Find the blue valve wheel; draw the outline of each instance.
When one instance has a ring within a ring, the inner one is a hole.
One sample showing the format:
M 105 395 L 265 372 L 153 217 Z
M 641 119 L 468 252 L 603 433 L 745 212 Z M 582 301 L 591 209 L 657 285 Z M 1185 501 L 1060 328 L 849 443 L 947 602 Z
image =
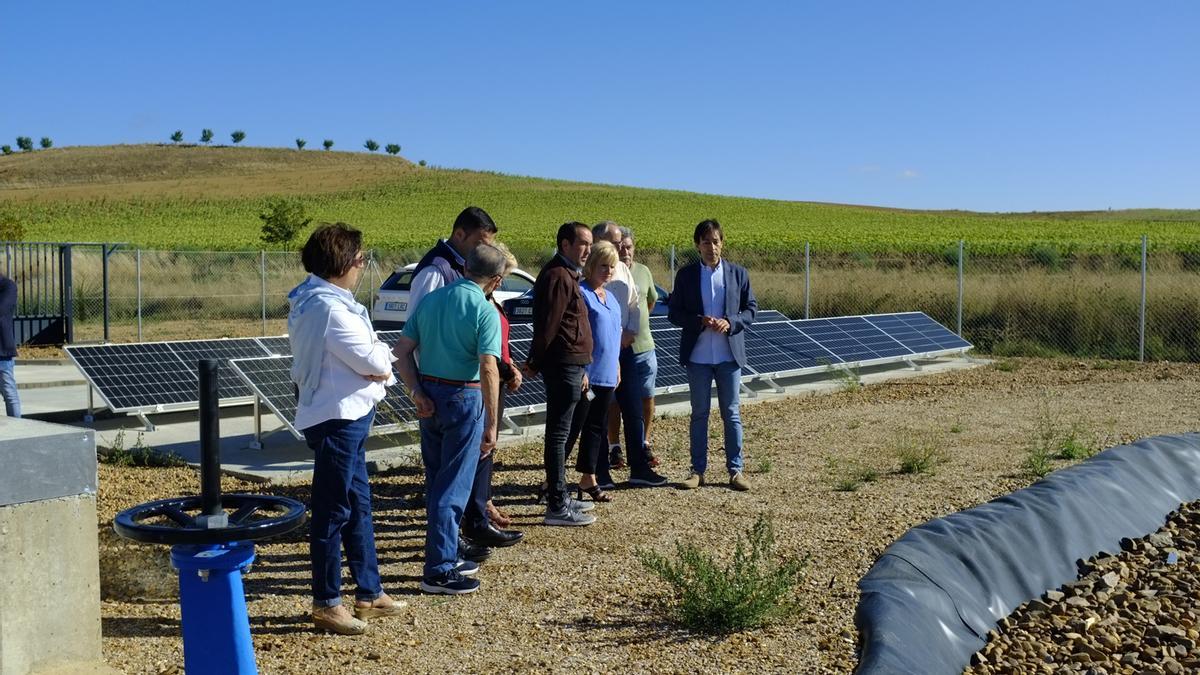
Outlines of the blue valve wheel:
M 201 511 L 201 496 L 176 497 L 145 503 L 120 512 L 114 520 L 114 530 L 122 537 L 145 543 L 172 544 L 220 544 L 237 541 L 255 541 L 284 534 L 302 526 L 306 516 L 306 507 L 301 502 L 284 497 L 261 495 L 232 494 L 221 496 L 222 507 L 228 514 L 228 526 L 223 528 L 205 528 L 197 519 Z

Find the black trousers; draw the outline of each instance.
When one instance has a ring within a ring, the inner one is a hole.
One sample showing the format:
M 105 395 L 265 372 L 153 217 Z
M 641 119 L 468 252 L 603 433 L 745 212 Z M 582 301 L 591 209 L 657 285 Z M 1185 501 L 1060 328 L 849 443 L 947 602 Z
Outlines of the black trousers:
M 546 476 L 548 509 L 552 511 L 560 511 L 565 505 L 566 492 L 565 481 L 565 464 L 567 443 L 575 410 L 581 398 L 582 379 L 585 367 L 581 365 L 556 364 L 544 368 L 542 373 L 547 399 L 544 444 L 544 463 Z
M 597 475 L 599 484 L 606 483 L 611 474 L 607 449 L 607 426 L 608 410 L 614 398 L 614 387 L 592 386 L 591 390 L 595 397 L 589 401 L 586 396 L 577 404 L 573 417 L 571 429 L 566 447 L 568 456 L 577 438 L 579 442 L 579 450 L 575 469 L 581 473 Z

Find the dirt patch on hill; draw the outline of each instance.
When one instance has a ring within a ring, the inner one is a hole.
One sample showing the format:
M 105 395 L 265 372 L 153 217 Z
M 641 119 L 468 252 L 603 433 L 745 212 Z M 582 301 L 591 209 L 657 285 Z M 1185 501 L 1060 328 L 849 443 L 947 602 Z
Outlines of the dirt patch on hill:
M 618 491 L 615 502 L 598 507 L 596 525 L 578 530 L 542 527 L 531 497 L 539 477 L 540 444 L 504 450 L 496 476 L 497 500 L 528 534 L 524 544 L 498 552 L 482 567 L 480 593 L 452 600 L 416 594 L 423 541 L 423 488 L 417 467 L 374 477 L 376 530 L 385 589 L 410 601 L 409 612 L 400 619 L 374 621 L 367 636 L 347 638 L 318 635 L 310 629 L 307 547 L 303 533 L 263 545 L 246 585 L 259 668 L 265 673 L 328 672 L 704 671 L 848 672 L 854 668 L 856 583 L 886 546 L 910 527 L 1000 496 L 1032 482 L 1023 467 L 1028 448 L 1047 425 L 1074 435 L 1082 444 L 1111 445 L 1149 435 L 1197 429 L 1194 401 L 1200 400 L 1200 365 L 1014 360 L 994 366 L 872 386 L 860 391 L 745 406 L 747 460 L 754 491 L 739 494 L 717 485 L 686 493 L 668 489 Z M 762 511 L 773 515 L 780 555 L 811 560 L 801 594 L 805 609 L 785 624 L 719 638 L 687 634 L 662 617 L 657 604 L 663 590 L 633 558 L 637 547 L 668 551 L 677 539 L 691 540 L 713 551 L 730 551 L 736 533 L 745 531 Z M 133 672 L 160 672 L 182 664 L 178 606 L 169 603 L 107 602 L 103 605 L 105 658 L 110 665 Z M 100 526 L 105 528 L 117 510 L 142 501 L 196 491 L 198 478 L 188 469 L 121 469 L 101 467 Z M 667 474 L 676 481 L 686 476 L 686 418 L 657 421 L 653 435 Z M 945 459 L 933 475 L 900 474 L 897 453 L 913 442 L 934 446 Z M 837 491 L 866 467 L 879 475 L 850 491 Z M 226 479 L 225 490 L 255 491 L 258 487 Z M 306 487 L 271 491 L 307 499 Z

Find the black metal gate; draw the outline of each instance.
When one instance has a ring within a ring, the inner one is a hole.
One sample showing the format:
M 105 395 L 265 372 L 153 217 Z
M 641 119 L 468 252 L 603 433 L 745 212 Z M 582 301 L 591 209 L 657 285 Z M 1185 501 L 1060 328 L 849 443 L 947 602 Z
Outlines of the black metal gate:
M 72 317 L 71 244 L 42 242 L 3 242 L 5 254 L 2 272 L 17 283 L 18 297 L 14 326 L 17 345 L 59 345 L 71 342 L 73 336 Z

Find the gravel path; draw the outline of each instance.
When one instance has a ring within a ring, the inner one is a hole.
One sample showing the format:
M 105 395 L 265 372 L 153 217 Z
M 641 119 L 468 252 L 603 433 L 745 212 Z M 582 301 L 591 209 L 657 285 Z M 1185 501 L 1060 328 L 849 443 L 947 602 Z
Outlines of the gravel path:
M 1010 492 L 1032 482 L 1021 467 L 1027 449 L 1046 426 L 1106 446 L 1153 434 L 1196 430 L 1194 401 L 1200 400 L 1200 367 L 1194 365 L 1015 360 L 992 366 L 867 387 L 863 390 L 744 406 L 751 493 L 736 493 L 719 486 L 684 493 L 671 489 L 621 490 L 614 503 L 599 506 L 597 524 L 581 530 L 542 527 L 530 498 L 539 476 L 540 443 L 502 451 L 496 476 L 497 500 L 527 532 L 526 542 L 498 553 L 482 567 L 480 593 L 452 600 L 416 594 L 423 537 L 422 485 L 417 467 L 373 477 L 377 534 L 385 589 L 410 601 L 410 612 L 400 619 L 373 622 L 368 634 L 355 638 L 322 636 L 310 630 L 307 549 L 302 533 L 263 545 L 246 585 L 259 667 L 264 674 L 342 671 L 371 673 L 420 672 L 636 671 L 643 672 L 848 672 L 854 668 L 856 583 L 886 546 L 908 528 Z M 637 546 L 666 551 L 681 537 L 716 551 L 730 551 L 735 533 L 746 531 L 760 512 L 773 514 L 781 556 L 811 558 L 801 596 L 805 609 L 785 624 L 726 637 L 696 636 L 675 628 L 660 612 L 661 586 L 646 575 L 632 555 Z M 104 601 L 104 655 L 110 665 L 131 672 L 170 672 L 182 664 L 178 607 L 170 601 Z M 189 469 L 133 469 L 100 467 L 100 528 L 104 530 L 117 510 L 146 500 L 195 491 L 199 481 Z M 102 554 L 104 583 L 111 592 L 130 569 L 157 568 L 139 595 L 160 596 L 170 591 L 170 573 L 160 568 L 166 551 L 146 550 L 106 536 Z M 675 480 L 686 476 L 686 419 L 659 420 L 653 434 L 667 474 Z M 899 475 L 896 452 L 914 439 L 942 450 L 946 459 L 934 475 Z M 863 466 L 878 469 L 879 477 L 854 491 L 835 491 L 834 485 Z M 260 488 L 226 478 L 225 491 L 253 491 Z M 304 487 L 271 491 L 306 499 Z

